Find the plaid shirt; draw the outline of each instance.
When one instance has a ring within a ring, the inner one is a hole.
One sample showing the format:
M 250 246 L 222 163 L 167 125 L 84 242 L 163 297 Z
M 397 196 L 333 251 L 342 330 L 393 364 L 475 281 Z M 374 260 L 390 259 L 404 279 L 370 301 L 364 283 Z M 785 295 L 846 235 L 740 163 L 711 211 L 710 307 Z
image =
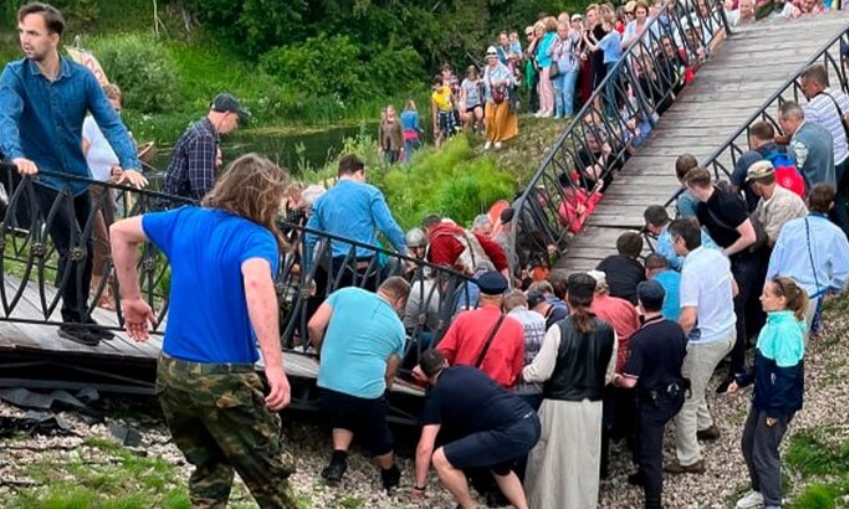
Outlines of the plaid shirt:
M 200 200 L 214 187 L 216 174 L 215 161 L 219 140 L 218 135 L 209 119 L 206 118 L 188 127 L 175 146 L 168 166 L 164 190 L 167 194 Z

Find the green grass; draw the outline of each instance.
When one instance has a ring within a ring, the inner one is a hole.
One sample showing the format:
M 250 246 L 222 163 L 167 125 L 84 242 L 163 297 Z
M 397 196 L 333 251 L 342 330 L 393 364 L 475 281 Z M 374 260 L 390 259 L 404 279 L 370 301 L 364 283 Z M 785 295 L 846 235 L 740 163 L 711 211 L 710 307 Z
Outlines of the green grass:
M 44 457 L 33 460 L 23 466 L 23 473 L 39 485 L 35 487 L 20 489 L 7 500 L 2 500 L 2 507 L 12 509 L 144 509 L 154 508 L 175 509 L 190 509 L 188 490 L 175 467 L 156 457 L 148 457 L 141 453 L 130 450 L 110 440 L 101 438 L 88 438 L 84 443 L 85 448 L 71 453 L 70 457 Z M 255 507 L 243 485 L 236 483 L 234 487 L 230 507 L 239 508 Z
M 801 476 L 806 485 L 802 491 L 788 507 L 790 509 L 831 509 L 839 507 L 839 502 L 849 495 L 849 438 L 838 444 L 828 438 L 834 434 L 833 428 L 824 427 L 800 432 L 791 439 L 785 459 L 788 468 Z

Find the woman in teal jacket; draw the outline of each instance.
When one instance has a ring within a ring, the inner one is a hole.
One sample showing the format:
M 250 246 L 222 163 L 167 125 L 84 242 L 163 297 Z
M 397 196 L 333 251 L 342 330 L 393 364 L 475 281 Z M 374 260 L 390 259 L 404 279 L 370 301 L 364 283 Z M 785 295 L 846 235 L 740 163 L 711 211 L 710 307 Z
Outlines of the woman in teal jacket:
M 754 366 L 745 373 L 736 377 L 736 381 L 729 387 L 728 392 L 734 394 L 741 388 L 754 383 L 751 409 L 745 426 L 741 443 L 743 453 L 750 475 L 752 491 L 737 502 L 737 509 L 750 509 L 761 506 L 767 509 L 780 509 L 782 500 L 779 446 L 790 422 L 797 411 L 802 408 L 804 383 L 805 315 L 808 304 L 807 293 L 791 278 L 776 278 L 766 282 L 761 298 L 762 306 L 767 315 L 767 322 L 759 334 L 756 347 Z

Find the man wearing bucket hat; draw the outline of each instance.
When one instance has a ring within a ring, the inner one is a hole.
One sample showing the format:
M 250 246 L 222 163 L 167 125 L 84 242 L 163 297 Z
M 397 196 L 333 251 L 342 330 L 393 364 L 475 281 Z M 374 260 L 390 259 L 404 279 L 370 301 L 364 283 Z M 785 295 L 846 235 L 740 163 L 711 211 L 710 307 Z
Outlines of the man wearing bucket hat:
M 217 95 L 212 101 L 207 116 L 189 127 L 182 135 L 176 143 L 168 166 L 164 190 L 166 194 L 197 200 L 201 200 L 214 186 L 216 178 L 216 157 L 219 146 L 219 136 L 234 131 L 240 123 L 244 125 L 250 118 L 250 114 L 233 95 L 225 92 Z

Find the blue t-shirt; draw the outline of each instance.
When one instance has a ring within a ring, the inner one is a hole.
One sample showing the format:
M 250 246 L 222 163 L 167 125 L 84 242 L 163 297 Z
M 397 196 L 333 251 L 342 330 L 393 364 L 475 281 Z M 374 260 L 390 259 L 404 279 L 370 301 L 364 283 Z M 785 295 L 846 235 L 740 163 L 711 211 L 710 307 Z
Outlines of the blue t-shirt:
M 603 52 L 603 60 L 604 64 L 616 63 L 622 55 L 621 42 L 620 34 L 616 30 L 612 30 L 599 41 L 597 45 Z
M 142 227 L 147 237 L 166 254 L 171 266 L 171 281 L 169 299 L 169 315 L 163 346 L 164 353 L 175 358 L 188 361 L 208 363 L 253 363 L 259 359 L 256 343 L 248 313 L 242 274 L 242 264 L 251 259 L 260 258 L 269 262 L 272 275 L 277 273 L 279 256 L 278 245 L 272 233 L 255 223 L 222 210 L 188 206 L 165 212 L 142 215 Z
M 360 398 L 375 399 L 383 395 L 386 389 L 385 378 L 387 361 L 391 355 L 403 357 L 406 338 L 405 330 L 397 312 L 388 302 L 378 295 L 359 288 L 349 287 L 337 291 L 330 295 L 326 302 L 333 309 L 321 349 L 321 359 L 317 382 L 320 387 Z
M 681 313 L 679 292 L 681 277 L 679 273 L 673 270 L 667 269 L 655 275 L 652 279 L 656 281 L 662 286 L 665 291 L 663 306 L 661 311 L 664 318 L 673 321 L 677 321 Z

